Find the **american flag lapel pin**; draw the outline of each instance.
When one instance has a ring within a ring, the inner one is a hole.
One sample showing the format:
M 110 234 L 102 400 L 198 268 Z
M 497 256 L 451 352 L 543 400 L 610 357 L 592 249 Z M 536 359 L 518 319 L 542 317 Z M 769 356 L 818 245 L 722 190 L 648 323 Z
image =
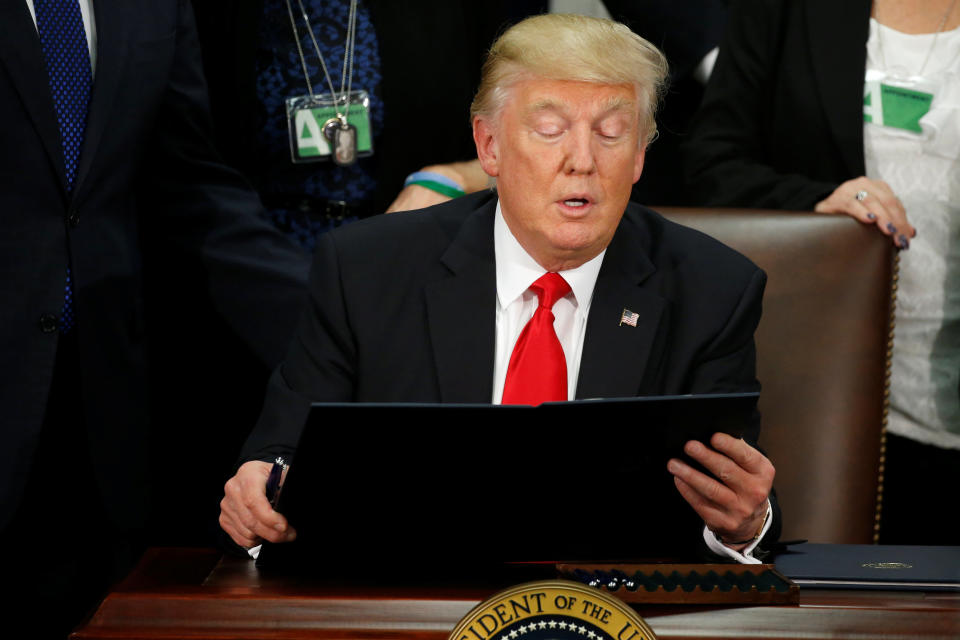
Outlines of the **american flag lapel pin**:
M 622 312 L 619 325 L 621 326 L 626 324 L 632 327 L 636 327 L 639 316 L 639 314 L 628 309 L 624 308 Z

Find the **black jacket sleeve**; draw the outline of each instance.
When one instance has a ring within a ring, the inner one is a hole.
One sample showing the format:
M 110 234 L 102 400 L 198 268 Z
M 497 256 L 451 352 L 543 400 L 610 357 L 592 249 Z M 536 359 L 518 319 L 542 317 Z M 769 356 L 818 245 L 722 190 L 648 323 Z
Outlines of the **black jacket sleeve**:
M 806 53 L 808 49 L 801 4 L 782 0 L 742 0 L 733 4 L 718 59 L 690 135 L 683 149 L 686 178 L 695 203 L 706 206 L 740 206 L 809 211 L 843 181 L 852 177 L 842 165 L 821 111 L 830 106 L 820 104 L 813 69 Z

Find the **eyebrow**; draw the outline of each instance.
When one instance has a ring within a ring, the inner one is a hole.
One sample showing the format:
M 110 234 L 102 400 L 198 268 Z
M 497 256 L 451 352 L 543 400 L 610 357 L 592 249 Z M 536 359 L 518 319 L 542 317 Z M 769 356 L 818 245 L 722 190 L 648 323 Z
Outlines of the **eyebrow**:
M 529 105 L 526 111 L 530 114 L 545 111 L 556 111 L 560 112 L 564 111 L 564 103 L 552 98 L 544 98 Z M 621 96 L 617 96 L 608 100 L 601 112 L 604 115 L 611 112 L 636 109 L 636 101 Z

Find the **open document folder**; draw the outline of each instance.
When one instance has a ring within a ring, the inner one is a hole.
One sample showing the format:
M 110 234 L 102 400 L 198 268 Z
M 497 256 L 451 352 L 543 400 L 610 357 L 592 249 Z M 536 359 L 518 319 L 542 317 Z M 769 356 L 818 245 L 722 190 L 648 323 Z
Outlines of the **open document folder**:
M 367 566 L 385 564 L 446 572 L 464 563 L 553 560 L 616 560 L 657 556 L 681 556 L 695 553 L 703 523 L 679 494 L 666 467 L 670 457 L 683 457 L 682 445 L 691 438 L 705 442 L 719 430 L 739 437 L 755 428 L 757 393 L 591 400 L 527 406 L 435 404 L 316 404 L 312 407 L 276 507 L 299 532 L 296 542 L 263 546 L 257 565 L 293 568 Z

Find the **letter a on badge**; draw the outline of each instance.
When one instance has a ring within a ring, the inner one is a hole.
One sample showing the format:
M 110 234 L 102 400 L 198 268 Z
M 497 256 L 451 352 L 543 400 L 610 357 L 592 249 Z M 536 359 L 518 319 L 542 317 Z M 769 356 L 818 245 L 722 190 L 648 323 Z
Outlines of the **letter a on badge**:
M 329 156 L 331 152 L 328 142 L 323 136 L 319 125 L 311 109 L 305 108 L 296 110 L 294 124 L 297 135 L 297 154 L 301 157 Z

